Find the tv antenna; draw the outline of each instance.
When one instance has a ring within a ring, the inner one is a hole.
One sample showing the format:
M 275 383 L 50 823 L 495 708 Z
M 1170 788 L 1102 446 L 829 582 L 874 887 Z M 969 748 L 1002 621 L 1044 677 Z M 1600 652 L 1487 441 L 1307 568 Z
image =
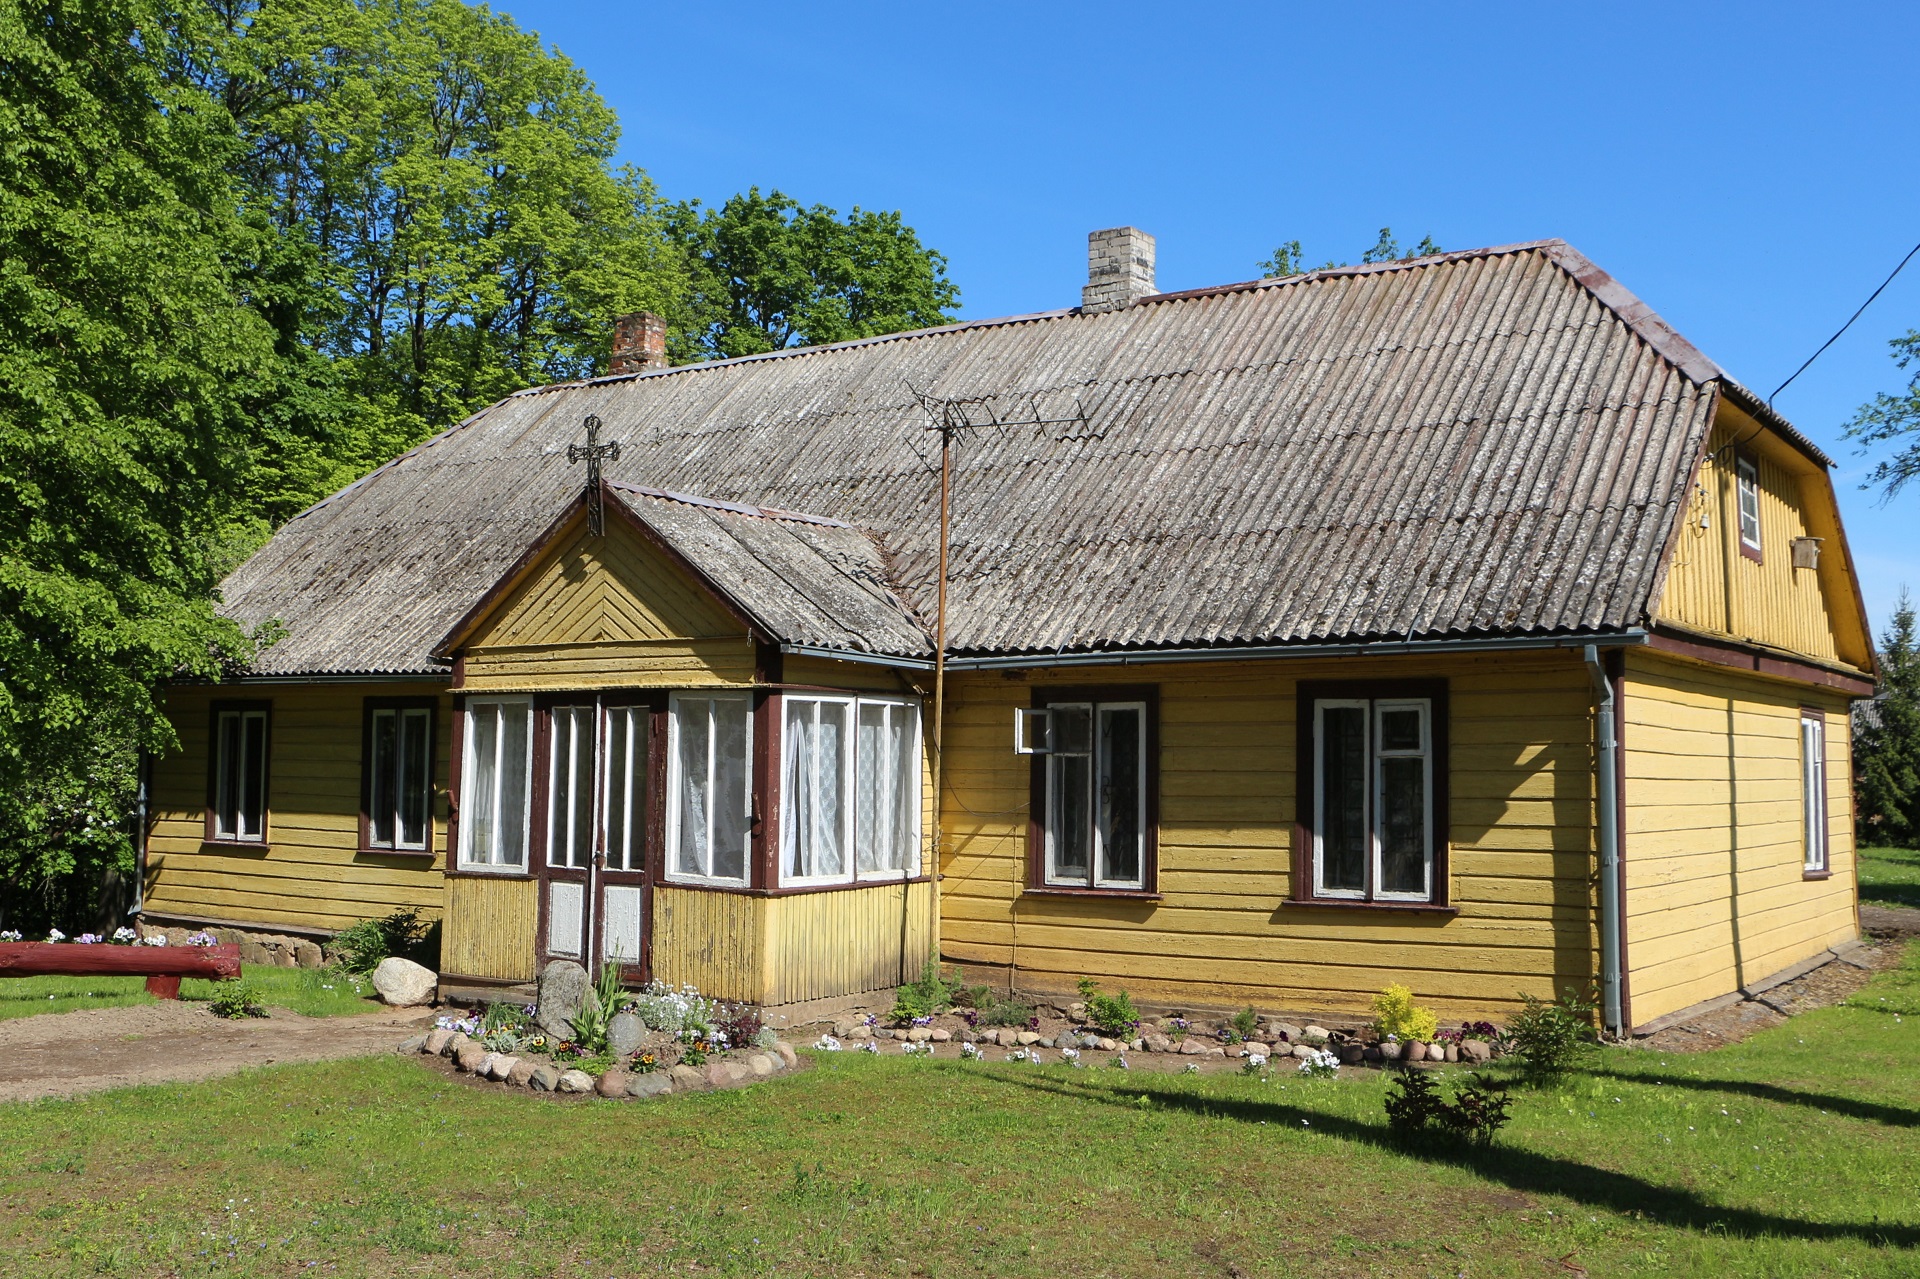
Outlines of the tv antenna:
M 940 446 L 940 484 L 935 676 L 933 725 L 934 869 L 935 900 L 933 910 L 938 911 L 939 862 L 942 844 L 941 797 L 943 763 L 944 693 L 947 650 L 947 596 L 950 538 L 952 451 L 956 438 L 965 432 L 984 430 L 1008 431 L 1025 427 L 1073 426 L 1079 430 L 1066 438 L 1091 437 L 1085 410 L 1077 396 L 1072 416 L 1046 417 L 1040 410 L 1038 392 L 1025 395 L 1019 410 L 1005 415 L 996 404 L 1001 396 L 943 397 L 924 392 L 909 382 L 905 384 L 930 420 L 925 429 L 938 434 Z

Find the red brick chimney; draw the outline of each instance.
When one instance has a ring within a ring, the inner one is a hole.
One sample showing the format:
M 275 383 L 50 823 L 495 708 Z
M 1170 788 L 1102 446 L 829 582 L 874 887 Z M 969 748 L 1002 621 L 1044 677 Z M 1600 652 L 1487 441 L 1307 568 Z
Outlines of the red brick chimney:
M 615 318 L 609 373 L 614 374 L 631 374 L 669 367 L 666 352 L 666 326 L 663 318 L 651 312 L 636 312 Z

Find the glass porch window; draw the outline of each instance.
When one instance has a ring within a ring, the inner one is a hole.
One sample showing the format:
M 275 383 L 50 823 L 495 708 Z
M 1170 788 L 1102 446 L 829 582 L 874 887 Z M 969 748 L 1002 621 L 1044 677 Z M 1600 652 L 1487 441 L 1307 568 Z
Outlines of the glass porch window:
M 607 763 L 603 806 L 607 865 L 609 869 L 637 871 L 643 869 L 649 713 L 645 707 L 615 706 L 606 711 Z
M 547 864 L 554 867 L 584 868 L 591 862 L 593 837 L 592 824 L 595 706 L 557 706 L 550 711 Z
M 469 700 L 466 707 L 459 861 L 463 868 L 484 869 L 520 868 L 525 865 L 531 761 L 530 751 L 531 703 L 526 697 Z
M 751 743 L 751 699 L 744 694 L 674 695 L 669 705 L 668 880 L 746 885 L 752 805 L 750 757 Z
M 917 704 L 903 699 L 802 696 L 787 695 L 784 700 L 782 755 L 781 877 L 784 884 L 849 882 L 900 877 L 917 873 L 920 810 L 919 721 Z

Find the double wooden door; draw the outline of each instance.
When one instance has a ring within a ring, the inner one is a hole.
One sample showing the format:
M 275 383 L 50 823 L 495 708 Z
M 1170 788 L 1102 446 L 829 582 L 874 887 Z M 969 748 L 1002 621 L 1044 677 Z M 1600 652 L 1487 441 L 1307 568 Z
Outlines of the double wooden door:
M 654 707 L 646 701 L 585 694 L 542 699 L 536 744 L 536 783 L 544 783 L 535 822 L 545 828 L 534 867 L 539 886 L 541 962 L 569 958 L 596 974 L 609 962 L 638 974 L 645 966 L 650 885 L 648 848 L 652 809 Z

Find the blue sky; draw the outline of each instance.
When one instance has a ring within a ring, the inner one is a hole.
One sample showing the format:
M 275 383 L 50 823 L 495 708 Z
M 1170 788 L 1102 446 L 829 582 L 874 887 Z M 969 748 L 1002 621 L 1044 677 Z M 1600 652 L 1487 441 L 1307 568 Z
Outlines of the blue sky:
M 1409 246 L 1427 234 L 1450 250 L 1559 236 L 1592 257 L 1746 385 L 1765 396 L 1836 329 L 1920 237 L 1920 5 L 1628 4 L 1474 6 L 754 5 L 678 6 L 510 0 L 498 5 L 581 65 L 623 120 L 622 159 L 648 168 L 666 196 L 718 201 L 753 184 L 838 208 L 896 208 L 948 260 L 968 317 L 1076 304 L 1088 230 L 1131 222 L 1158 236 L 1159 286 L 1171 290 L 1252 278 L 1275 243 L 1298 238 L 1313 259 L 1355 260 L 1386 224 Z M 1868 465 L 1839 434 L 1859 403 L 1905 384 L 1885 341 L 1920 325 L 1920 259 L 1775 405 L 1835 457 L 1843 514 L 1877 632 L 1904 582 L 1920 597 L 1920 490 L 1887 504 L 1857 488 Z

